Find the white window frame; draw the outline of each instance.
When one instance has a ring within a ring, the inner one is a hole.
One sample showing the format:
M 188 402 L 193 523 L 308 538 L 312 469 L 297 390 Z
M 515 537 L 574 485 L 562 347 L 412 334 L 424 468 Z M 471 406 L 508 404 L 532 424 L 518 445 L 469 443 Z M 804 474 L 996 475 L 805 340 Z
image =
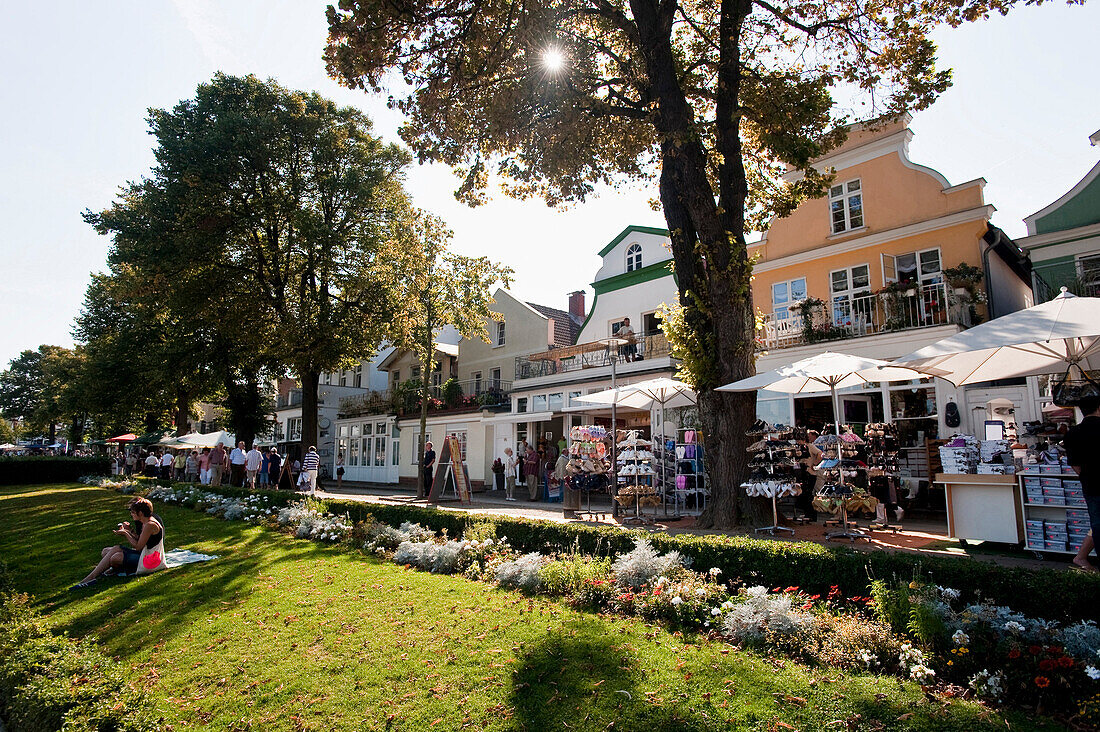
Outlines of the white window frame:
M 490 370 L 490 387 L 494 389 L 502 389 L 502 369 L 498 367 L 495 367 Z
M 799 277 L 788 280 L 772 282 L 771 287 L 772 311 L 776 320 L 785 320 L 791 317 L 790 307 L 805 298 L 794 298 L 792 284 L 801 281 L 803 285 L 803 291 L 808 297 L 808 283 L 806 277 Z M 775 296 L 775 287 L 778 285 L 786 285 L 787 289 L 787 301 L 784 303 L 776 303 Z
M 656 333 L 661 331 L 660 324 L 661 319 L 659 310 L 652 310 L 654 311 L 643 312 L 641 315 L 641 331 L 635 335 L 655 335 Z M 647 316 L 653 316 L 655 321 L 658 323 L 657 329 L 652 333 L 648 332 L 645 327 L 646 320 Z
M 635 242 L 630 244 L 626 251 L 626 272 L 630 272 L 638 270 L 642 268 L 642 250 L 641 245 Z
M 476 395 L 480 394 L 484 385 L 483 380 L 482 371 L 476 371 L 471 373 L 471 378 L 474 383 L 474 394 Z
M 867 297 L 872 293 L 869 263 L 862 263 L 831 270 L 829 276 L 829 290 L 830 294 L 829 305 L 832 319 L 835 325 L 854 325 L 853 321 L 857 320 L 853 313 L 853 299 Z M 866 285 L 856 288 L 855 283 L 854 270 L 858 268 L 866 269 Z M 834 286 L 834 275 L 841 272 L 845 274 L 846 286 L 844 290 L 838 292 Z M 846 301 L 848 313 L 845 319 L 838 318 L 837 302 Z
M 361 363 L 355 366 L 353 374 L 353 383 L 355 388 L 362 388 L 363 367 Z
M 503 320 L 497 322 L 495 345 L 494 347 L 503 347 L 506 343 L 506 324 Z
M 916 263 L 916 278 L 915 287 L 942 282 L 943 261 L 941 247 L 930 247 L 925 249 L 897 254 L 882 254 L 882 276 L 883 286 L 899 282 L 897 264 L 897 259 L 904 256 L 913 255 Z M 938 272 L 934 275 L 925 276 L 922 271 L 921 262 L 921 256 L 931 252 L 936 252 L 940 265 Z
M 828 211 L 830 235 L 838 235 L 860 229 L 865 227 L 865 202 L 863 194 L 862 182 L 860 178 L 855 178 L 830 186 Z M 851 198 L 859 196 L 858 223 L 854 222 L 851 203 Z M 843 210 L 843 221 L 839 221 L 834 218 L 835 205 L 839 201 Z M 840 193 L 834 192 L 835 188 L 840 188 Z M 837 229 L 837 224 L 843 224 L 841 228 Z M 850 188 L 854 183 L 855 189 Z
M 412 465 L 419 465 L 421 456 L 423 454 L 424 446 L 427 442 L 433 442 L 431 435 L 431 431 L 428 430 L 423 433 L 423 440 L 421 433 L 417 430 L 416 435 L 415 447 L 412 457 Z

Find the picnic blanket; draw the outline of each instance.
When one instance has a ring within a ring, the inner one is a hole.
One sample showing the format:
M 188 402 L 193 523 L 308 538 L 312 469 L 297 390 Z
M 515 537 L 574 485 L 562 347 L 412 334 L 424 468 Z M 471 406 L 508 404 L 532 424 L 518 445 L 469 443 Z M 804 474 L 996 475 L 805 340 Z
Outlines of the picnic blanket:
M 166 568 L 170 569 L 192 563 L 209 561 L 219 558 L 215 555 L 208 555 L 199 553 L 184 549 L 176 549 L 165 553 L 164 560 Z

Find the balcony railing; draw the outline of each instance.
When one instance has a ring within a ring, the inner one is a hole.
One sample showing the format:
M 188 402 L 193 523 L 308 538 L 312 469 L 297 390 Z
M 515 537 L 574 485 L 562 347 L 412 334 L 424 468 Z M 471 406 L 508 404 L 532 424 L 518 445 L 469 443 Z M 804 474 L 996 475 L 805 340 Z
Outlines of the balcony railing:
M 970 311 L 972 303 L 964 296 L 957 295 L 945 283 L 933 283 L 889 293 L 869 294 L 834 300 L 809 309 L 810 321 L 806 321 L 801 308 L 794 307 L 789 311 L 766 314 L 758 334 L 758 343 L 762 348 L 773 349 L 915 329 L 951 324 L 967 327 L 971 325 Z
M 455 387 L 446 388 L 444 383 L 429 386 L 429 410 L 469 411 L 476 409 L 487 409 L 510 405 L 512 382 L 492 379 L 469 379 L 455 382 Z M 407 382 L 397 388 L 383 391 L 373 391 L 340 399 L 338 413 L 341 418 L 370 414 L 406 414 L 420 411 L 420 392 L 415 386 Z
M 639 336 L 631 344 L 585 351 L 561 358 L 541 358 L 531 359 L 523 356 L 516 359 L 515 376 L 517 380 L 533 378 L 610 365 L 614 361 L 619 364 L 636 361 L 666 357 L 671 353 L 669 345 L 663 333 L 659 332 L 655 334 Z

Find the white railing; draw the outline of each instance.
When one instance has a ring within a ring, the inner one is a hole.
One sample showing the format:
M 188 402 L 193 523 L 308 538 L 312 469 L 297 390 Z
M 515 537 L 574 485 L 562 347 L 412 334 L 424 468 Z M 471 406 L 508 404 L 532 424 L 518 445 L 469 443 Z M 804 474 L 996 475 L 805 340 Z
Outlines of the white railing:
M 966 303 L 960 301 L 944 283 L 933 283 L 887 293 L 869 294 L 835 299 L 810 309 L 811 323 L 807 324 L 799 306 L 793 306 L 786 317 L 778 317 L 773 313 L 765 315 L 758 337 L 761 347 L 775 349 L 825 341 L 860 337 L 882 333 L 930 327 L 954 323 L 966 327 L 970 326 L 969 309 Z

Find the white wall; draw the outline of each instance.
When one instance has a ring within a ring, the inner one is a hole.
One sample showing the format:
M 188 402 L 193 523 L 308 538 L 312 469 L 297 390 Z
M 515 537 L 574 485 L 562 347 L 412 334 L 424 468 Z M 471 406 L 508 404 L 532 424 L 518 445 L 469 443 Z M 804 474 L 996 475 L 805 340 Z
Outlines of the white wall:
M 610 336 L 609 321 L 629 317 L 636 334 L 640 334 L 642 327 L 642 313 L 657 310 L 662 303 L 674 303 L 678 301 L 678 291 L 671 272 L 661 278 L 597 295 L 593 303 L 589 318 L 578 338 L 579 344 Z
M 670 240 L 665 236 L 632 231 L 625 239 L 617 244 L 603 259 L 603 263 L 595 278 L 596 282 L 626 272 L 626 252 L 633 243 L 639 244 L 642 249 L 642 268 L 671 258 L 671 254 L 668 248 Z

